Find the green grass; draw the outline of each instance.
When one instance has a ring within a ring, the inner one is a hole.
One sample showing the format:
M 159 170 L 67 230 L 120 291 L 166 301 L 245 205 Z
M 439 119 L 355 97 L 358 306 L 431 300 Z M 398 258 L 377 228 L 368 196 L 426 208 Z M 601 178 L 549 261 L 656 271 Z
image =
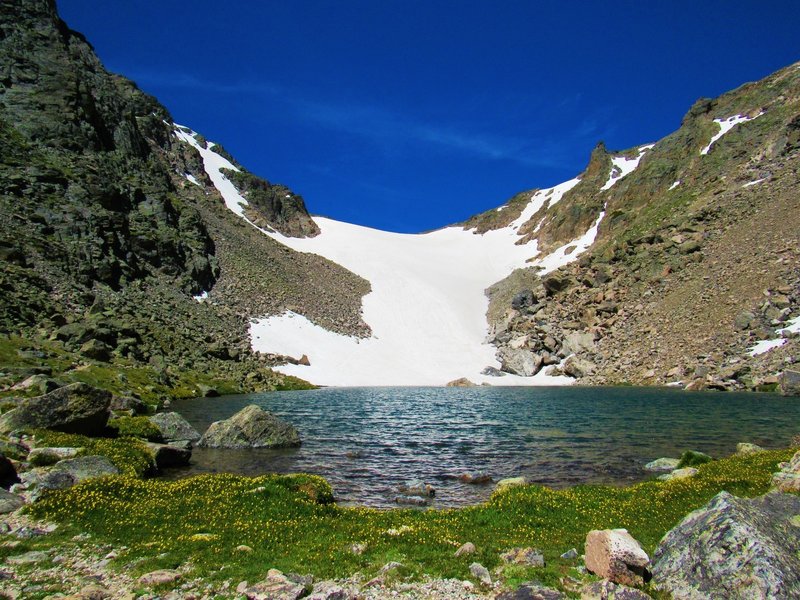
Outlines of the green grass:
M 32 432 L 37 441 L 37 446 L 84 448 L 80 455 L 99 455 L 106 456 L 123 474 L 134 477 L 141 477 L 155 469 L 152 454 L 144 443 L 131 437 L 109 438 L 92 438 L 76 434 L 70 434 L 41 429 Z
M 468 564 L 477 560 L 491 570 L 500 564 L 499 553 L 514 546 L 532 546 L 542 550 L 548 565 L 541 569 L 509 568 L 507 575 L 511 583 L 534 579 L 555 586 L 578 562 L 560 559 L 558 555 L 575 546 L 581 552 L 587 532 L 593 529 L 626 527 L 651 555 L 661 537 L 692 510 L 702 506 L 723 489 L 741 497 L 765 494 L 778 462 L 790 460 L 792 449 L 725 458 L 700 466 L 697 477 L 667 482 L 650 481 L 623 488 L 607 486 L 580 486 L 560 491 L 536 485 L 517 487 L 495 495 L 484 504 L 458 509 L 428 510 L 379 510 L 362 507 L 341 507 L 331 502 L 330 488 L 322 479 L 309 475 L 248 477 L 226 474 L 200 476 L 176 481 L 144 480 L 128 476 L 89 481 L 72 489 L 52 493 L 29 509 L 34 516 L 69 523 L 100 541 L 128 548 L 117 561 L 139 573 L 158 567 L 192 564 L 196 574 L 210 579 L 259 580 L 272 567 L 288 572 L 309 573 L 322 578 L 348 576 L 358 571 L 372 577 L 390 559 L 403 563 L 406 575 L 469 578 Z M 469 540 L 477 546 L 476 555 L 454 559 L 454 550 Z M 358 542 L 367 546 L 363 554 L 355 555 L 349 549 Z M 250 554 L 235 550 L 241 544 L 253 548 Z

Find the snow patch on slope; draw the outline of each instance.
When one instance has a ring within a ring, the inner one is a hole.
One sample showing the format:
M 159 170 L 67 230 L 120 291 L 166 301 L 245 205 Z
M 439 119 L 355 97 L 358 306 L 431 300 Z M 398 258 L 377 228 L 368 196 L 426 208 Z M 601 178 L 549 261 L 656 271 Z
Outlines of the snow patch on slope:
M 549 189 L 537 191 L 517 219 L 507 227 L 479 234 L 455 226 L 419 235 L 386 232 L 319 217 L 314 218 L 322 233 L 313 238 L 293 238 L 259 228 L 263 233 L 297 251 L 320 254 L 368 280 L 373 289 L 363 300 L 363 319 L 371 326 L 372 337 L 365 339 L 336 334 L 318 326 L 304 316 L 291 312 L 250 322 L 251 345 L 256 351 L 294 356 L 308 355 L 310 366 L 286 364 L 276 369 L 286 374 L 295 375 L 321 385 L 439 385 L 464 376 L 474 382 L 501 385 L 568 385 L 575 381 L 568 377 L 548 377 L 542 372 L 533 377 L 504 376 L 493 377 L 480 374 L 486 366 L 499 367 L 494 347 L 487 343 L 488 327 L 485 317 L 488 305 L 485 289 L 539 256 L 536 240 L 520 246 L 518 229 L 544 207 L 552 207 L 581 180 L 576 178 Z M 220 170 L 237 168 L 226 159 L 198 143 L 188 128 L 177 128 L 174 135 L 199 150 L 208 177 L 224 199 L 226 207 L 255 227 L 243 214 L 247 202 Z M 594 240 L 604 211 L 583 237 L 539 260 L 547 272 L 575 260 Z
M 712 137 L 707 146 L 704 147 L 700 152 L 701 155 L 707 155 L 713 144 L 726 134 L 735 126 L 741 123 L 752 120 L 763 114 L 763 112 L 754 117 L 750 117 L 746 115 L 735 115 L 726 119 L 722 118 L 714 119 L 714 122 L 720 125 L 720 131 Z
M 670 187 L 668 190 L 669 191 L 670 191 L 678 187 L 681 183 L 681 181 L 680 180 L 676 180 Z
M 232 163 L 212 150 L 213 144 L 209 144 L 209 148 L 202 147 L 194 137 L 195 133 L 187 128 L 176 125 L 175 136 L 194 147 L 200 154 L 203 160 L 204 168 L 215 187 L 221 194 L 227 207 L 238 216 L 244 218 L 244 207 L 248 205 L 247 200 L 241 196 L 231 181 L 226 178 L 220 169 L 230 169 L 234 171 L 240 171 Z
M 616 157 L 612 157 L 612 164 L 613 164 L 609 178 L 600 190 L 608 190 L 620 180 L 632 172 L 638 167 L 639 163 L 646 152 L 656 144 L 648 144 L 638 148 L 639 153 L 636 157 L 628 159 L 624 156 Z
M 580 237 L 560 247 L 545 257 L 532 261 L 531 266 L 540 267 L 540 274 L 546 274 L 553 271 L 574 261 L 594 243 L 597 235 L 600 223 L 606 214 L 605 207 L 591 227 Z
M 800 316 L 788 321 L 786 327 L 775 331 L 780 337 L 772 339 L 760 341 L 747 350 L 750 356 L 756 356 L 767 352 L 775 348 L 783 346 L 787 342 L 787 338 L 781 336 L 796 333 L 800 333 Z

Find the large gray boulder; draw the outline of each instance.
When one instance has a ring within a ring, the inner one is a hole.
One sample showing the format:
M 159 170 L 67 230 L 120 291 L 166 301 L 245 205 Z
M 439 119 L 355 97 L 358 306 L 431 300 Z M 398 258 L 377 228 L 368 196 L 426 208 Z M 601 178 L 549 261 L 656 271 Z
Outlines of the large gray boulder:
M 217 448 L 275 448 L 298 447 L 301 443 L 298 432 L 292 425 L 279 419 L 272 414 L 255 405 L 250 405 L 228 419 L 212 423 L 198 443 L 200 447 Z
M 800 395 L 800 371 L 785 369 L 781 375 L 779 381 L 779 386 L 780 392 L 784 395 Z
M 48 394 L 20 401 L 17 407 L 0 417 L 0 432 L 7 433 L 11 431 L 41 428 L 86 435 L 97 435 L 103 431 L 110 415 L 109 410 L 111 395 L 108 391 L 97 389 L 84 383 L 76 383 L 56 389 Z
M 164 412 L 149 417 L 149 420 L 160 430 L 162 437 L 165 442 L 187 441 L 194 442 L 198 441 L 202 437 L 199 433 L 186 419 L 176 412 Z
M 35 500 L 45 491 L 69 488 L 87 479 L 119 474 L 119 470 L 107 457 L 99 455 L 93 455 L 74 458 L 60 461 L 51 467 L 37 468 L 22 474 L 20 478 L 22 482 L 21 486 L 29 500 Z
M 669 591 L 676 600 L 715 598 L 739 599 L 766 598 L 800 598 L 800 560 L 796 551 L 800 546 L 800 527 L 795 523 L 800 512 L 800 498 L 791 494 L 771 493 L 755 499 L 741 499 L 723 491 L 702 508 L 691 513 L 662 539 L 654 555 L 653 578 L 660 588 Z
M 502 370 L 514 374 L 525 377 L 529 377 L 535 375 L 541 369 L 542 363 L 542 358 L 525 348 L 513 349 L 515 348 L 503 348 L 500 353 L 500 358 L 502 366 Z

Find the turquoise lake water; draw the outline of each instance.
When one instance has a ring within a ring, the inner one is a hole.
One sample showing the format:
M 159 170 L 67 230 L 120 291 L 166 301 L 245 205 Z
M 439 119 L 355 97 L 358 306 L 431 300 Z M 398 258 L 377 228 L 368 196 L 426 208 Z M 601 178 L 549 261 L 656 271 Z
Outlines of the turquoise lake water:
M 494 485 L 467 485 L 456 478 L 464 472 L 486 472 L 496 480 L 523 475 L 529 481 L 559 487 L 582 483 L 628 484 L 652 476 L 642 467 L 654 458 L 677 455 L 690 448 L 718 457 L 733 454 L 737 442 L 752 442 L 768 448 L 785 447 L 800 430 L 800 400 L 769 394 L 694 392 L 657 388 L 540 388 L 405 388 L 334 388 L 181 401 L 172 406 L 202 432 L 211 422 L 229 417 L 248 404 L 255 403 L 297 426 L 303 441 L 302 448 L 286 450 L 194 450 L 192 467 L 171 472 L 171 476 L 228 471 L 254 475 L 275 472 L 306 472 L 321 475 L 332 484 L 338 502 L 392 507 L 400 485 L 411 479 L 422 479 L 437 488 L 433 506 L 455 506 L 479 502 L 489 497 Z

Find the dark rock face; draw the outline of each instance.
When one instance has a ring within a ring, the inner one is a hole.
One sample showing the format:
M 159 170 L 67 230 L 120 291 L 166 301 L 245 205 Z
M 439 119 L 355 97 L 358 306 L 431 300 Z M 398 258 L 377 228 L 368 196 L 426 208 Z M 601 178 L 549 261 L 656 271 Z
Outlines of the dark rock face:
M 779 381 L 779 386 L 780 390 L 783 395 L 792 395 L 796 396 L 800 395 L 800 371 L 785 369 L 782 374 Z
M 800 596 L 800 559 L 797 554 L 800 543 L 800 528 L 792 521 L 800 512 L 800 498 L 791 494 L 772 493 L 756 499 L 739 499 L 726 492 L 721 492 L 704 507 L 690 514 L 661 541 L 654 556 L 653 579 L 660 587 L 670 592 L 675 599 L 692 598 L 792 598 Z
M 104 430 L 110 414 L 111 393 L 94 388 L 84 383 L 74 383 L 44 395 L 21 401 L 17 407 L 0 417 L 0 431 L 7 432 L 22 429 L 31 429 L 42 428 L 86 435 L 96 435 Z
M 212 424 L 199 441 L 198 446 L 213 448 L 275 448 L 296 447 L 301 444 L 298 432 L 293 426 L 279 419 L 272 414 L 255 405 L 250 405 L 226 420 L 216 422 Z

